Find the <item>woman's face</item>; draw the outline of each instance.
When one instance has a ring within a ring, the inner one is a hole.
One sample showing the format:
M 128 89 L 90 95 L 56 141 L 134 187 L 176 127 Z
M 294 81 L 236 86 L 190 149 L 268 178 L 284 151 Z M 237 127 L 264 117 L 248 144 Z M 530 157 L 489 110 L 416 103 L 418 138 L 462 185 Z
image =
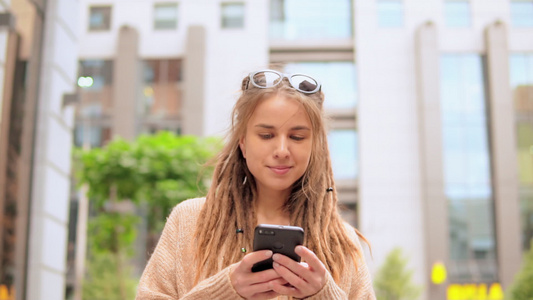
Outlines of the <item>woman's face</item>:
M 308 115 L 301 104 L 295 100 L 281 96 L 275 95 L 261 101 L 256 108 L 248 122 L 245 135 L 240 141 L 240 147 L 250 171 L 256 180 L 258 193 L 290 193 L 291 186 L 303 175 L 308 166 L 311 154 L 313 133 L 310 120 Z

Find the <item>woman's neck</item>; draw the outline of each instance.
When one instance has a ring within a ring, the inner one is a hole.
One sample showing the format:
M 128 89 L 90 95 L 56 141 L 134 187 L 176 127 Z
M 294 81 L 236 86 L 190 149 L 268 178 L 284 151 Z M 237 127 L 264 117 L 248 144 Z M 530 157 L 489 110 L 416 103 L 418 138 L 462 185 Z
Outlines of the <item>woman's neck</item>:
M 285 209 L 285 204 L 290 194 L 282 193 L 257 193 L 259 194 L 255 202 L 255 207 L 258 225 L 259 224 L 290 225 L 290 217 L 289 213 Z

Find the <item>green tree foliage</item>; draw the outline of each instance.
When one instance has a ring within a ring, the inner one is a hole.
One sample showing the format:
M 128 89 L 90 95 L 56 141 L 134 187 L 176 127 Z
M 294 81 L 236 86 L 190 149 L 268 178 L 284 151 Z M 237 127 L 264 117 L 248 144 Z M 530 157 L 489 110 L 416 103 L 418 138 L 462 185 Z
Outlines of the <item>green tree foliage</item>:
M 122 276 L 117 276 L 117 270 L 121 269 L 118 263 L 116 256 L 109 253 L 101 253 L 97 255 L 92 255 L 87 266 L 87 272 L 89 275 L 83 283 L 83 300 L 93 300 L 97 299 L 106 300 L 114 300 L 135 299 L 137 280 L 130 277 Z M 130 267 L 126 265 L 121 267 L 125 273 L 131 273 Z
M 140 136 L 134 143 L 129 143 L 121 139 L 116 139 L 103 148 L 97 148 L 86 151 L 75 149 L 75 158 L 77 180 L 79 185 L 87 184 L 89 188 L 88 195 L 94 209 L 102 209 L 112 201 L 130 200 L 137 204 L 144 204 L 148 207 L 149 226 L 150 230 L 159 232 L 164 224 L 165 218 L 176 204 L 185 199 L 204 195 L 210 175 L 210 170 L 204 168 L 205 163 L 216 153 L 220 147 L 219 140 L 214 138 L 200 138 L 192 136 L 177 136 L 169 132 L 162 132 L 151 136 Z
M 417 300 L 421 292 L 421 288 L 412 282 L 412 276 L 415 271 L 407 269 L 408 259 L 403 253 L 400 248 L 394 248 L 388 255 L 377 273 L 374 281 L 374 285 L 376 296 L 378 300 Z
M 189 136 L 177 136 L 167 131 L 151 136 L 141 136 L 135 141 L 130 143 L 118 138 L 105 147 L 88 150 L 76 149 L 74 156 L 77 184 L 88 186 L 88 194 L 94 216 L 90 218 L 88 226 L 88 242 L 89 246 L 87 276 L 83 290 L 84 299 L 131 299 L 135 289 L 135 281 L 131 277 L 131 271 L 128 266 L 128 260 L 133 254 L 133 244 L 136 238 L 136 230 L 139 218 L 134 212 L 142 209 L 146 214 L 148 229 L 148 250 L 153 247 L 172 208 L 183 200 L 205 194 L 211 170 L 204 167 L 206 162 L 219 150 L 220 144 L 218 139 Z M 124 204 L 129 205 L 131 209 L 123 209 Z
M 529 251 L 524 255 L 522 267 L 518 274 L 516 275 L 513 283 L 508 290 L 506 299 L 511 300 L 529 300 L 533 299 L 533 239 L 531 242 Z

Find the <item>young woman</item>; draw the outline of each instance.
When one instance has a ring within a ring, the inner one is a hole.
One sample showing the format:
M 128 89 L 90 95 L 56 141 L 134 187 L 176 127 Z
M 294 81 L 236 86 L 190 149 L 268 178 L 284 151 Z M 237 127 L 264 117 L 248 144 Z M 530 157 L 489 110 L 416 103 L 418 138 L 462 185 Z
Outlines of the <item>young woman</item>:
M 232 124 L 226 144 L 217 159 L 211 186 L 205 198 L 187 200 L 176 206 L 168 220 L 159 242 L 142 276 L 138 289 L 137 299 L 286 299 L 290 298 L 321 299 L 375 299 L 371 281 L 359 241 L 362 236 L 357 230 L 343 222 L 337 210 L 337 199 L 328 147 L 322 106 L 324 99 L 320 84 L 314 79 L 302 74 L 286 75 L 273 70 L 263 70 L 249 74 L 242 82 L 242 94 L 234 107 Z M 253 228 L 259 224 L 292 225 L 302 227 L 305 232 L 304 246 L 299 246 L 294 250 L 303 260 L 298 263 L 285 256 L 267 250 L 252 252 Z M 273 269 L 252 273 L 251 266 L 267 258 L 273 258 Z

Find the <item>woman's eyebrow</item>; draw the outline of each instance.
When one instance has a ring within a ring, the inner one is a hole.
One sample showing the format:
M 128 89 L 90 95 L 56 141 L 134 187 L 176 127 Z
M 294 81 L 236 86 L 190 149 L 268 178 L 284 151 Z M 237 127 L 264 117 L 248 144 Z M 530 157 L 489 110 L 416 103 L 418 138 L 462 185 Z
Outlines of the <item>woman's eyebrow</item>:
M 253 127 L 256 127 L 268 129 L 272 129 L 276 128 L 272 125 L 265 124 L 259 123 L 261 124 L 257 124 Z
M 310 130 L 310 128 L 306 126 L 294 126 L 296 127 L 292 127 L 291 130 Z
M 259 124 L 254 125 L 254 127 L 262 128 L 267 129 L 273 129 L 277 128 L 275 126 L 261 123 Z M 291 128 L 290 129 L 291 131 L 304 130 L 310 130 L 310 128 L 306 126 L 302 125 L 298 125 Z

